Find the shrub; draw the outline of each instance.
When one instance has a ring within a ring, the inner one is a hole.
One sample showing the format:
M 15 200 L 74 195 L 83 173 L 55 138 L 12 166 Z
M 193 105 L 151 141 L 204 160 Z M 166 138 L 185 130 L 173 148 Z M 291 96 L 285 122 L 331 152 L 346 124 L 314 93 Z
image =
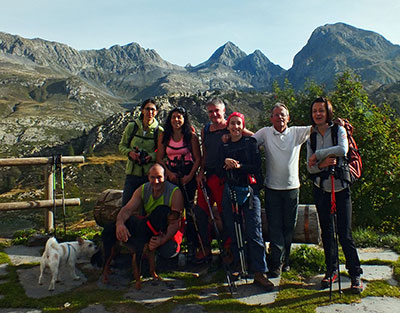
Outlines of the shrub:
M 292 251 L 290 256 L 291 264 L 291 269 L 295 271 L 300 275 L 304 277 L 312 276 L 325 271 L 325 259 L 323 251 L 320 249 L 313 247 L 304 244 L 297 248 Z

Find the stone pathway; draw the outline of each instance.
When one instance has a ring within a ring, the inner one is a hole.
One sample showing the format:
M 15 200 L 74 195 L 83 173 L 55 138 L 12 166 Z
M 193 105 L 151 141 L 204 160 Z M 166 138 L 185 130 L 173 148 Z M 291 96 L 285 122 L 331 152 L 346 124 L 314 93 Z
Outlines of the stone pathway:
M 135 290 L 132 286 L 130 275 L 115 267 L 114 274 L 110 275 L 110 283 L 106 285 L 102 284 L 101 279 L 97 282 L 98 287 L 104 289 L 123 290 L 125 298 L 133 300 L 150 308 L 160 304 L 185 290 L 184 282 L 176 279 L 166 279 L 162 281 L 144 280 L 140 291 Z M 65 292 L 85 283 L 87 280 L 83 273 L 77 270 L 78 275 L 82 278 L 78 281 L 72 280 L 67 271 L 61 271 L 61 282 L 56 283 L 56 290 L 51 292 L 47 290 L 50 279 L 50 271 L 45 272 L 44 285 L 38 285 L 39 265 L 29 268 L 17 270 L 18 275 L 28 297 L 35 298 L 41 298 L 58 294 Z M 359 311 L 371 313 L 373 312 L 386 313 L 400 312 L 400 298 L 393 298 L 368 297 L 361 299 L 361 303 L 345 304 L 335 304 L 318 308 L 317 312 L 329 313 L 338 312 L 346 313 Z M 266 293 L 259 287 L 252 284 L 252 279 L 236 281 L 237 293 L 232 296 L 239 301 L 251 305 L 266 305 L 274 302 L 278 294 L 280 278 L 272 279 L 275 286 L 274 291 Z M 9 256 L 12 264 L 16 265 L 36 263 L 40 261 L 40 254 L 44 248 L 36 247 L 14 246 L 4 250 Z M 362 277 L 365 287 L 370 281 L 379 280 L 385 280 L 394 285 L 398 285 L 397 281 L 393 279 L 391 267 L 383 265 L 363 265 L 364 273 Z M 389 249 L 359 249 L 360 260 L 374 260 L 372 259 L 395 261 L 400 257 Z M 177 313 L 206 312 L 202 305 L 197 304 L 177 305 L 172 312 Z M 220 289 L 210 288 L 199 291 L 200 301 L 211 301 L 219 298 Z M 88 306 L 79 312 L 84 313 L 90 313 L 94 312 L 109 313 L 102 304 Z M 319 289 L 323 275 L 317 275 L 306 282 L 310 288 Z M 25 313 L 37 313 L 41 310 L 27 309 L 0 309 L 0 313 L 20 312 Z M 1 277 L 7 274 L 7 264 L 0 264 L 0 284 L 6 281 Z M 196 276 L 200 274 L 203 280 L 211 279 L 212 275 L 200 268 L 199 272 L 192 274 Z M 350 288 L 350 280 L 346 275 L 342 275 L 342 289 Z M 345 272 L 344 264 L 340 266 L 340 271 Z M 333 290 L 337 290 L 339 285 L 334 283 Z M 226 285 L 226 293 L 229 290 Z M 4 296 L 0 295 L 0 299 Z
M 344 304 L 335 304 L 327 306 L 317 308 L 316 313 L 352 313 L 356 312 L 373 313 L 396 313 L 400 312 L 400 299 L 396 298 L 384 297 L 367 297 L 362 299 L 360 303 Z

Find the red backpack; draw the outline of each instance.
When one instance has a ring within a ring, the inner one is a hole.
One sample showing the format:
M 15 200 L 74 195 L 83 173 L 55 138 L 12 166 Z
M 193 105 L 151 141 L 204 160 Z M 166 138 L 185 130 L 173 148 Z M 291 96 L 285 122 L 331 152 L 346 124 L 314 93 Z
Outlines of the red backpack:
M 353 127 L 347 119 L 343 119 L 338 118 L 334 122 L 331 132 L 333 145 L 337 145 L 338 141 L 338 127 L 339 125 L 345 128 L 347 135 L 349 149 L 345 158 L 347 162 L 349 175 L 344 174 L 341 178 L 347 181 L 352 184 L 356 181 L 361 177 L 362 169 L 362 161 L 360 153 L 357 145 L 354 139 L 353 134 Z M 315 153 L 316 147 L 316 134 L 317 133 L 313 132 L 310 137 L 311 148 Z
M 352 183 L 359 179 L 360 179 L 362 171 L 362 161 L 360 153 L 357 144 L 354 139 L 353 134 L 353 127 L 347 119 L 338 119 L 334 122 L 345 128 L 347 135 L 348 142 L 349 148 L 347 155 L 347 160 L 350 172 L 351 182 Z M 336 133 L 336 145 L 337 143 L 337 131 Z

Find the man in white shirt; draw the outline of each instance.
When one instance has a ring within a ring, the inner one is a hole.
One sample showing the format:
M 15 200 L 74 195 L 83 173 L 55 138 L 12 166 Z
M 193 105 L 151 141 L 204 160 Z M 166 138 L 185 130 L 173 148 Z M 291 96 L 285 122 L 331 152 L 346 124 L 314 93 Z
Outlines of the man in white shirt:
M 285 271 L 289 270 L 289 260 L 290 250 L 294 228 L 296 223 L 300 184 L 299 177 L 299 158 L 301 146 L 309 138 L 311 131 L 311 126 L 300 126 L 286 127 L 290 119 L 288 108 L 282 103 L 277 102 L 273 107 L 270 119 L 273 126 L 262 128 L 253 135 L 256 139 L 258 144 L 263 146 L 265 151 L 265 164 L 266 168 L 265 187 L 265 206 L 268 224 L 268 231 L 270 243 L 270 251 L 267 262 L 269 270 L 268 275 L 270 278 L 279 277 L 281 269 Z

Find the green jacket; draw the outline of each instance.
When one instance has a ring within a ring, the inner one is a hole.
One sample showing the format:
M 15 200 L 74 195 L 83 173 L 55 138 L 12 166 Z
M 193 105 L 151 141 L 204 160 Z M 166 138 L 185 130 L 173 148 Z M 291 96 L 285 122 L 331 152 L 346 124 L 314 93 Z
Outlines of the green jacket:
M 154 131 L 158 126 L 158 134 L 164 130 L 159 125 L 158 121 L 154 119 L 153 123 L 149 125 L 149 131 L 144 134 L 143 125 L 142 121 L 139 118 L 128 124 L 125 129 L 123 135 L 119 144 L 119 150 L 121 154 L 128 156 L 129 152 L 135 150 L 135 147 L 137 147 L 141 150 L 145 150 L 152 158 L 151 162 L 142 166 L 139 163 L 128 158 L 125 173 L 128 175 L 142 176 L 146 176 L 150 167 L 155 163 L 156 157 L 156 148 L 154 138 L 155 136 Z M 137 125 L 137 131 L 131 142 L 128 142 L 132 135 L 133 131 L 135 127 L 135 122 Z

